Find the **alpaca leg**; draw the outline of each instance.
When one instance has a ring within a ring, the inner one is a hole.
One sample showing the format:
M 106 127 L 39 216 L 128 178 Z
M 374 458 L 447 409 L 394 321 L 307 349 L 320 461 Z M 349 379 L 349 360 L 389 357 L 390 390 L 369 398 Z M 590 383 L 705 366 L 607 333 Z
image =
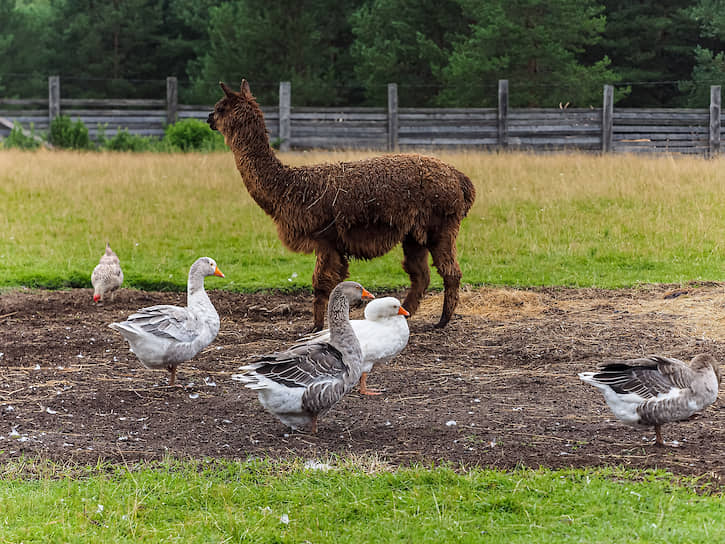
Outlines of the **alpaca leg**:
M 435 326 L 435 328 L 442 328 L 448 323 L 454 312 L 459 300 L 459 287 L 462 274 L 458 263 L 456 259 L 456 249 L 455 240 L 458 229 L 456 228 L 451 232 L 447 232 L 434 246 L 430 248 L 434 265 L 443 279 L 444 287 L 444 301 L 443 308 L 440 320 Z
M 406 237 L 403 241 L 402 245 L 404 254 L 403 268 L 410 278 L 411 282 L 411 286 L 403 303 L 403 307 L 412 315 L 417 311 L 423 294 L 428 286 L 430 281 L 430 273 L 428 265 L 428 249 L 414 241 L 411 237 Z
M 312 282 L 314 293 L 313 315 L 314 323 L 312 332 L 317 332 L 323 329 L 329 295 L 333 288 L 347 277 L 348 271 L 348 262 L 341 254 L 334 250 L 330 249 L 323 250 L 318 248 L 316 266 L 313 275 Z

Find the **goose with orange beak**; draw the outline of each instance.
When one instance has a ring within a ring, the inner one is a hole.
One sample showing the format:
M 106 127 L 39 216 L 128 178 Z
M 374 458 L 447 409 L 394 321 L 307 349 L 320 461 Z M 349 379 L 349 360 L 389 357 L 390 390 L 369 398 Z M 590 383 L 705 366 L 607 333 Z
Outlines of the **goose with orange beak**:
M 331 292 L 327 310 L 330 329 L 329 339 L 295 345 L 284 351 L 258 357 L 248 364 L 240 368 L 243 372 L 232 376 L 234 380 L 244 383 L 247 388 L 257 391 L 259 400 L 263 407 L 283 423 L 293 429 L 307 428 L 313 433 L 317 432 L 318 417 L 325 414 L 347 393 L 357 384 L 361 377 L 363 358 L 360 344 L 350 323 L 349 312 L 351 304 L 375 298 L 357 282 L 346 281 L 338 284 Z
M 410 314 L 396 297 L 382 297 L 371 301 L 365 307 L 363 320 L 350 320 L 352 327 L 360 343 L 363 356 L 362 373 L 360 380 L 360 393 L 364 395 L 381 395 L 380 391 L 367 387 L 367 377 L 375 365 L 379 363 L 388 363 L 406 347 L 409 339 L 409 328 L 407 322 L 407 318 Z M 311 334 L 303 338 L 304 343 L 322 341 L 328 341 L 330 337 L 330 329 L 325 329 L 319 332 Z
M 109 327 L 119 332 L 129 344 L 131 350 L 145 367 L 151 369 L 167 369 L 170 373 L 169 385 L 174 386 L 177 366 L 181 363 L 194 357 L 214 340 L 220 328 L 220 319 L 204 288 L 204 278 L 208 276 L 225 277 L 214 260 L 208 257 L 202 257 L 193 263 L 189 271 L 187 287 L 187 307 L 168 305 L 158 305 L 140 309 L 122 322 L 109 324 Z

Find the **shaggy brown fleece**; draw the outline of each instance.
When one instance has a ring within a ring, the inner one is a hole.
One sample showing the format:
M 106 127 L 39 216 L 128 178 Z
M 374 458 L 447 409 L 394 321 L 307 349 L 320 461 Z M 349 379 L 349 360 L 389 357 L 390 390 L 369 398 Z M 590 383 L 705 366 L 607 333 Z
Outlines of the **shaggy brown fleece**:
M 456 257 L 456 239 L 461 222 L 474 202 L 475 190 L 469 178 L 453 167 L 435 158 L 414 154 L 387 155 L 354 162 L 329 163 L 300 167 L 287 167 L 279 161 L 270 147 L 262 112 L 251 93 L 248 83 L 243 79 L 239 93 L 220 83 L 225 95 L 216 105 L 208 120 L 210 127 L 219 131 L 234 154 L 237 167 L 250 194 L 263 210 L 273 218 L 281 241 L 292 251 L 308 253 L 315 251 L 317 260 L 312 280 L 314 291 L 314 331 L 322 328 L 330 291 L 348 276 L 348 258 L 371 259 L 385 254 L 401 241 L 404 253 L 403 268 L 410 275 L 411 285 L 403 305 L 412 314 L 417 310 L 422 296 L 429 283 L 428 252 L 444 283 L 444 305 L 438 327 L 446 326 L 457 305 L 461 273 Z

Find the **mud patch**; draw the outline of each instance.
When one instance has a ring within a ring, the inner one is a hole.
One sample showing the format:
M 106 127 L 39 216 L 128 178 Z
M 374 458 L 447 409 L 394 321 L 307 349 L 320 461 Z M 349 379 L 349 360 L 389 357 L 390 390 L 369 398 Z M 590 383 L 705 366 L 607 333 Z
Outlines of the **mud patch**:
M 158 459 L 164 456 L 244 458 L 319 458 L 338 453 L 372 455 L 392 464 L 444 462 L 506 468 L 520 465 L 554 467 L 623 465 L 629 467 L 667 469 L 680 474 L 706 474 L 717 479 L 725 474 L 725 415 L 719 401 L 697 419 L 664 427 L 665 441 L 677 441 L 680 447 L 654 448 L 653 433 L 629 428 L 614 420 L 599 393 L 577 379 L 577 372 L 593 368 L 602 359 L 658 354 L 686 359 L 705 350 L 725 361 L 725 289 L 722 284 L 683 286 L 651 286 L 620 290 L 576 289 L 497 289 L 463 290 L 458 314 L 445 330 L 433 330 L 442 302 L 439 293 L 425 298 L 419 313 L 410 320 L 411 335 L 408 347 L 391 365 L 374 368 L 368 384 L 386 390 L 382 396 L 370 398 L 351 392 L 321 421 L 318 435 L 291 433 L 262 410 L 254 394 L 230 378 L 248 357 L 284 348 L 308 331 L 311 325 L 311 295 L 209 293 L 223 321 L 216 341 L 193 361 L 179 367 L 178 379 L 185 388 L 167 388 L 167 373 L 145 370 L 108 325 L 149 304 L 185 304 L 184 294 L 121 290 L 112 302 L 94 305 L 91 290 L 5 292 L 0 300 L 0 461 L 26 454 L 83 462 Z M 665 299 L 675 287 L 687 292 Z M 377 294 L 403 297 L 403 292 Z M 362 318 L 361 308 L 352 317 Z

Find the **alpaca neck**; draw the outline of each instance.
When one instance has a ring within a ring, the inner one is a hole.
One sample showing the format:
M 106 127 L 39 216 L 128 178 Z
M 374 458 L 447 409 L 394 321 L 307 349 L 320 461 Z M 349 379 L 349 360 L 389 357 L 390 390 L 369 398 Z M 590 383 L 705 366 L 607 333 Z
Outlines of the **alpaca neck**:
M 263 118 L 256 120 L 259 126 L 246 127 L 237 131 L 233 138 L 228 142 L 235 156 L 237 168 L 241 175 L 250 195 L 265 212 L 273 217 L 278 215 L 279 195 L 283 194 L 288 184 L 288 177 L 287 169 L 276 156 L 270 146 L 264 125 Z

